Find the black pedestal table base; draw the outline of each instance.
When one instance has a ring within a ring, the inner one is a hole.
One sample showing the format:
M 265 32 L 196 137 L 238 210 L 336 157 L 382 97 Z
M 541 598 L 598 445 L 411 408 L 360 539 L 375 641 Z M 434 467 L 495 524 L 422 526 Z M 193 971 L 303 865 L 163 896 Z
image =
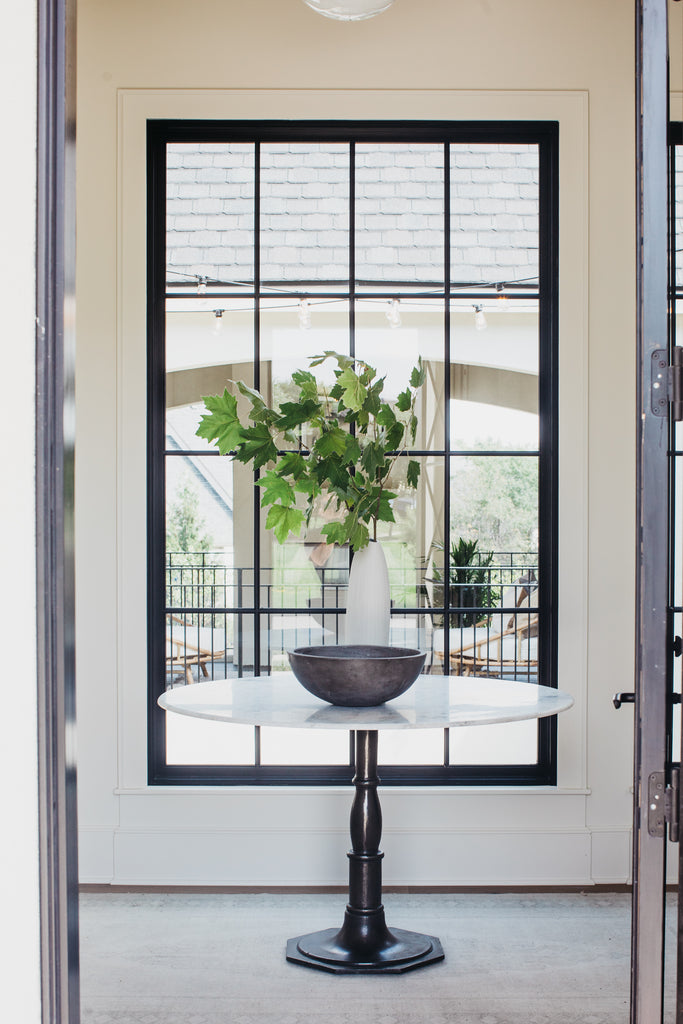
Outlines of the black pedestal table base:
M 356 774 L 353 780 L 356 790 L 351 812 L 350 826 L 352 850 L 349 854 L 349 900 L 341 928 L 332 928 L 290 939 L 287 944 L 287 961 L 333 973 L 402 973 L 445 959 L 439 938 L 401 929 L 387 927 L 381 899 L 381 863 L 383 856 L 379 849 L 382 823 L 381 809 L 377 793 L 377 730 L 358 730 L 356 734 Z

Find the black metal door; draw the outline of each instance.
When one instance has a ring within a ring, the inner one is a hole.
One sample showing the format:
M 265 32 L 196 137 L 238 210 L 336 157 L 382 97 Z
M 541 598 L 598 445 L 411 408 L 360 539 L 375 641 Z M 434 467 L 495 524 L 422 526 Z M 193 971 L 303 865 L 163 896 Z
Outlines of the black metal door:
M 669 587 L 670 538 L 671 426 L 670 402 L 675 375 L 669 334 L 668 185 L 668 53 L 666 0 L 636 0 L 637 217 L 637 332 L 638 356 L 637 483 L 637 579 L 633 897 L 631 1024 L 661 1024 L 664 1010 L 664 933 L 667 819 L 672 819 L 672 768 L 670 755 L 672 620 Z

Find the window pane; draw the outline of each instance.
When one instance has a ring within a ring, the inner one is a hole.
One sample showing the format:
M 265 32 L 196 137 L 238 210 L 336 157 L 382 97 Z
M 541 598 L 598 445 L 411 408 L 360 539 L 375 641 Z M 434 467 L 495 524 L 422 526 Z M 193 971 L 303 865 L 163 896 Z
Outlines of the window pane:
M 479 554 L 490 552 L 505 565 L 511 559 L 514 564 L 523 564 L 529 553 L 536 555 L 538 545 L 538 457 L 521 455 L 504 457 L 493 456 L 455 457 L 451 458 L 451 545 L 459 543 L 460 539 L 477 542 Z
M 402 730 L 384 730 L 379 732 L 378 753 L 378 766 L 387 765 L 442 765 L 444 756 L 444 730 L 427 729 L 414 731 Z
M 347 287 L 349 272 L 349 146 L 344 144 L 312 143 L 277 144 L 265 143 L 260 146 L 261 174 L 261 208 L 260 212 L 261 280 L 264 287 L 289 282 L 338 285 L 341 281 Z
M 196 430 L 204 413 L 203 396 L 222 393 L 229 380 L 242 379 L 253 387 L 253 300 L 223 300 L 195 297 L 167 300 L 166 333 L 166 414 L 167 448 L 174 450 L 216 450 L 214 446 L 196 435 Z M 249 407 L 246 401 L 240 397 L 240 407 L 245 414 Z
M 363 290 L 393 289 L 414 290 L 416 285 L 438 284 L 444 281 L 444 146 L 429 144 L 360 144 L 356 145 L 356 197 L 355 216 L 356 236 L 355 265 L 357 286 Z
M 167 272 L 169 286 L 173 289 L 189 283 L 195 291 L 200 280 L 210 288 L 216 281 L 237 287 L 254 281 L 254 145 L 234 143 L 169 143 L 167 150 Z
M 498 765 L 528 765 L 536 763 L 538 756 L 538 726 L 535 720 L 520 722 L 450 729 L 450 753 L 449 762 L 453 765 L 481 765 L 485 764 Z
M 326 351 L 333 351 L 345 354 L 349 353 L 349 324 L 348 301 L 313 299 L 305 305 L 298 300 L 284 299 L 262 301 L 260 316 L 261 391 L 266 401 L 274 404 L 297 397 L 299 392 L 291 377 L 294 372 L 301 369 L 307 370 L 312 357 Z M 335 383 L 334 371 L 337 367 L 336 359 L 330 358 L 312 371 L 320 385 L 321 395 Z
M 414 300 L 405 298 L 398 300 L 359 300 L 356 305 L 355 333 L 356 355 L 377 369 L 379 376 L 386 376 L 383 397 L 393 403 L 408 384 L 411 371 L 421 355 L 427 374 L 426 382 L 419 394 L 416 412 L 418 419 L 418 433 L 413 447 L 418 450 L 443 450 L 445 441 L 443 408 L 445 383 L 444 378 L 444 325 L 443 302 L 438 300 Z
M 453 143 L 450 148 L 451 198 L 451 279 L 453 284 L 530 282 L 538 280 L 539 221 L 539 162 L 537 145 L 507 144 Z
M 166 714 L 166 731 L 167 765 L 246 765 L 253 764 L 255 750 L 254 727 L 246 725 L 236 725 L 190 718 L 184 715 Z
M 483 329 L 477 329 L 472 304 L 454 301 L 451 308 L 451 447 L 455 450 L 537 450 L 539 443 L 538 410 L 538 306 L 536 300 L 512 300 L 502 303 L 493 298 L 489 303 L 480 303 L 487 322 Z

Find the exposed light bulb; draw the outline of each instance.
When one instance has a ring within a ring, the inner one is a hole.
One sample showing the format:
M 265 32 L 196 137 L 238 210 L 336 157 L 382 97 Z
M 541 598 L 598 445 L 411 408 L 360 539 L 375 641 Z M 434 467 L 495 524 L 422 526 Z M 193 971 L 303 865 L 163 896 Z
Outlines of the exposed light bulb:
M 509 305 L 509 299 L 507 294 L 505 291 L 505 287 L 504 283 L 497 283 L 496 286 L 497 297 L 500 309 L 503 310 L 507 309 Z
M 212 312 L 214 312 L 215 320 L 213 328 L 213 335 L 219 335 L 222 329 L 223 323 L 222 319 L 224 311 L 223 309 L 217 309 Z
M 481 305 L 474 305 L 473 307 L 475 312 L 474 319 L 475 329 L 479 331 L 486 329 L 487 325 L 487 321 Z
M 303 0 L 310 8 L 323 16 L 337 20 L 348 21 L 354 21 L 368 19 L 388 9 L 392 4 L 394 0 Z
M 197 294 L 201 296 L 206 294 L 207 288 L 207 278 L 203 276 L 199 275 L 197 278 Z
M 394 299 L 389 301 L 389 306 L 386 312 L 387 319 L 392 328 L 397 328 L 401 326 L 400 304 L 398 299 Z
M 308 299 L 302 299 L 299 304 L 298 317 L 299 315 L 299 325 L 301 329 L 307 330 L 311 328 L 311 317 L 309 303 Z

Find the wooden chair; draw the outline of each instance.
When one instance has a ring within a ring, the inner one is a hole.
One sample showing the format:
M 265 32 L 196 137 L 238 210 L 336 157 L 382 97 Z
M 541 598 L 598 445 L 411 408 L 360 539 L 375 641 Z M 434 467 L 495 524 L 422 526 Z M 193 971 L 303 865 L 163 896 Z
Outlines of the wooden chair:
M 166 671 L 172 675 L 178 670 L 182 670 L 187 684 L 192 684 L 194 680 L 192 669 L 195 665 L 205 678 L 210 678 L 207 665 L 215 661 L 224 660 L 231 651 L 227 646 L 225 630 L 189 624 L 183 619 L 169 613 L 167 617 L 166 634 Z
M 521 618 L 520 622 L 501 631 L 492 630 L 489 623 L 482 623 L 479 628 L 474 627 L 475 636 L 455 647 L 451 647 L 449 659 L 452 671 L 462 676 L 530 678 L 537 675 L 538 668 L 537 653 L 538 613 L 522 616 L 513 616 L 513 619 Z M 460 632 L 452 629 L 451 634 Z

